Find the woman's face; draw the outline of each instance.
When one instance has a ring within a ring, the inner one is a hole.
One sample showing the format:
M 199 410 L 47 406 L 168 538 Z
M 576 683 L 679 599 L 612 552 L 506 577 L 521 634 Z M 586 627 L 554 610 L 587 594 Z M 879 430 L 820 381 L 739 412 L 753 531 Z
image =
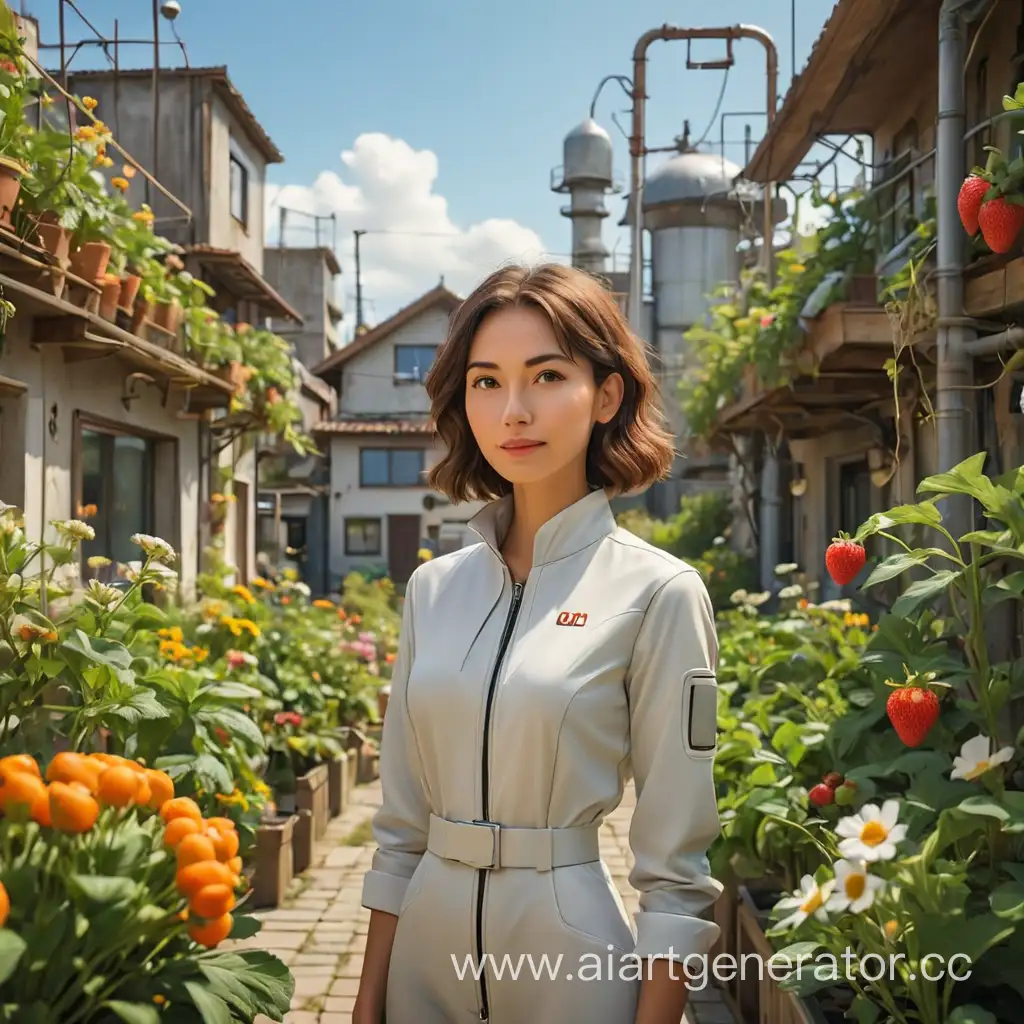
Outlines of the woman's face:
M 516 307 L 489 314 L 478 329 L 471 346 L 466 371 L 466 408 L 469 425 L 484 457 L 497 473 L 514 485 L 528 485 L 563 477 L 567 473 L 584 477 L 587 448 L 594 425 L 612 420 L 622 400 L 622 378 L 613 373 L 598 388 L 590 363 L 579 356 L 574 362 L 561 351 L 552 327 L 543 313 L 531 307 Z

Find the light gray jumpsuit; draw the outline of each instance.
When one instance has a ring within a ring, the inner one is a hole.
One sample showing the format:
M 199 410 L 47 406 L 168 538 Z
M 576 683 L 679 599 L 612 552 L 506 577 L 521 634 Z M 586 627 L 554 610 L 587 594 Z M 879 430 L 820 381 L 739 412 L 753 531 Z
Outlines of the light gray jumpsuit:
M 711 602 L 698 571 L 617 527 L 604 491 L 594 491 L 547 522 L 536 536 L 532 568 L 524 585 L 514 583 L 498 550 L 512 513 L 511 498 L 491 502 L 470 523 L 483 541 L 423 564 L 410 578 L 381 749 L 383 804 L 372 823 L 378 848 L 364 882 L 362 906 L 398 915 L 386 997 L 387 1024 L 444 1024 L 485 1019 L 497 1024 L 633 1024 L 644 963 L 636 957 L 705 955 L 718 937 L 718 926 L 702 917 L 723 888 L 709 874 L 706 850 L 720 831 L 712 769 L 716 747 L 717 645 Z M 638 793 L 629 839 L 636 863 L 629 880 L 641 892 L 635 932 L 598 852 L 597 826 L 618 804 L 631 773 Z M 474 975 L 472 963 L 486 963 L 484 978 Z

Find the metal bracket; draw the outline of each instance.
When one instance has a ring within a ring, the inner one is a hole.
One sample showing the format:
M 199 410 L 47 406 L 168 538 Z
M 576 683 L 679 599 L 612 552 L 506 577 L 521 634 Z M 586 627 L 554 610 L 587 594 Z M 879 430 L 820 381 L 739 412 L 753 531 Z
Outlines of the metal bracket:
M 141 372 L 133 372 L 125 377 L 123 384 L 121 399 L 121 404 L 126 411 L 130 411 L 132 402 L 142 397 L 138 384 L 148 384 L 161 390 L 163 398 L 163 403 L 166 407 L 169 388 L 169 382 L 161 383 L 148 374 Z
M 691 55 L 693 39 L 686 39 L 687 49 L 686 67 L 690 70 L 726 70 L 731 68 L 735 62 L 733 52 L 733 42 L 732 38 L 726 38 L 727 53 L 725 58 L 717 61 L 693 61 Z

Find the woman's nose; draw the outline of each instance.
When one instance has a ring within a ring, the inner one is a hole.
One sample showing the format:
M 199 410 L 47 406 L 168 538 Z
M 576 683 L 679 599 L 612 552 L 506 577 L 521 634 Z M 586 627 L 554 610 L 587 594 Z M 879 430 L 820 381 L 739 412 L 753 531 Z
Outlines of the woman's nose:
M 508 425 L 528 423 L 533 419 L 523 395 L 518 389 L 510 388 L 507 393 L 508 397 L 504 411 L 503 422 Z

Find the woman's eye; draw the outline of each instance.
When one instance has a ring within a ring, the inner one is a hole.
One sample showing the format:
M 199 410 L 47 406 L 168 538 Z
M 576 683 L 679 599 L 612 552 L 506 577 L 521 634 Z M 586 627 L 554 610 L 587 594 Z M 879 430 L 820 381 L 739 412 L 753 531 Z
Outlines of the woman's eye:
M 490 389 L 491 385 L 497 386 L 497 383 L 494 378 L 488 377 L 479 377 L 472 382 L 471 387 L 482 389 Z
M 538 380 L 558 381 L 565 379 L 557 371 L 551 370 L 545 370 L 539 375 Z

